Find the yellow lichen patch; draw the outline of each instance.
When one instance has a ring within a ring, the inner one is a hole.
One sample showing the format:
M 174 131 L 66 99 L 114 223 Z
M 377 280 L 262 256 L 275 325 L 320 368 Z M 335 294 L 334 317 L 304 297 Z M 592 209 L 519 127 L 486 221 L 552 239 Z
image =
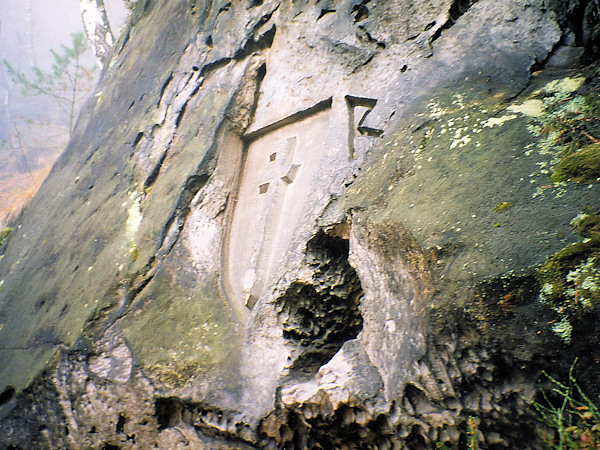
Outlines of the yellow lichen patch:
M 510 112 L 520 113 L 527 116 L 534 117 L 541 117 L 545 113 L 545 109 L 544 102 L 538 99 L 531 99 L 527 100 L 519 105 L 512 105 L 507 108 Z
M 496 118 L 490 118 L 483 123 L 483 127 L 487 127 L 492 128 L 495 126 L 499 126 L 503 124 L 508 121 L 515 119 L 517 116 L 514 114 L 510 114 L 508 115 L 504 115 L 500 117 Z
M 585 77 L 581 76 L 572 78 L 568 77 L 550 82 L 542 89 L 548 93 L 569 93 L 573 92 L 577 90 L 582 86 L 585 81 Z

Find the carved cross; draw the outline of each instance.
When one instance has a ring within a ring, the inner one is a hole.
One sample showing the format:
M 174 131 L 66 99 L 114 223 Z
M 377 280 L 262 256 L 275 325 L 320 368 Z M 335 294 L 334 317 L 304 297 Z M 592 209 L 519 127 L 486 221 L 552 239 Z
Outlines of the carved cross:
M 292 163 L 296 145 L 296 136 L 286 139 L 282 151 L 278 152 L 274 152 L 269 155 L 267 174 L 263 183 L 259 185 L 259 195 L 267 194 L 272 198 L 276 198 L 278 193 L 284 188 L 279 181 L 280 180 L 287 184 L 291 184 L 294 180 L 299 170 L 301 165 Z
M 260 218 L 263 237 L 259 240 L 262 244 L 256 256 L 258 261 L 265 261 L 269 259 L 270 242 L 276 234 L 287 186 L 294 182 L 302 164 L 292 163 L 296 147 L 297 137 L 293 136 L 286 139 L 280 149 L 269 154 L 263 183 L 258 186 L 258 195 L 267 196 Z M 258 299 L 259 293 L 263 287 L 265 277 L 263 272 L 267 268 L 263 265 L 258 265 L 257 270 L 253 275 L 252 286 L 246 289 L 245 305 L 251 310 Z

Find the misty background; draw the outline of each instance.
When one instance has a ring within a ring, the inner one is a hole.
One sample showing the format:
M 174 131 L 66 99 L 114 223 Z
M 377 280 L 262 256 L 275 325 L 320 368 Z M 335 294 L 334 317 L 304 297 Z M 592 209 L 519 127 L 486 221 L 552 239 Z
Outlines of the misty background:
M 84 32 L 80 9 L 79 0 L 0 0 L 0 227 L 16 216 L 37 190 L 56 159 L 68 142 L 70 130 L 70 116 L 76 117 L 79 109 L 96 84 L 100 71 L 92 51 L 88 48 L 75 58 L 64 60 L 67 71 L 59 77 L 54 75 L 53 66 L 58 62 L 52 51 L 61 59 L 77 46 L 74 39 L 75 34 Z M 105 0 L 106 9 L 115 40 L 119 36 L 129 13 L 122 0 Z M 52 95 L 40 95 L 35 86 L 27 89 L 27 93 L 22 92 L 26 83 L 14 80 L 19 75 L 36 85 L 40 79 L 35 70 L 49 76 L 53 84 Z M 75 87 L 77 91 L 73 96 L 68 85 L 76 72 L 77 76 Z M 83 39 L 83 44 L 87 45 L 87 40 Z

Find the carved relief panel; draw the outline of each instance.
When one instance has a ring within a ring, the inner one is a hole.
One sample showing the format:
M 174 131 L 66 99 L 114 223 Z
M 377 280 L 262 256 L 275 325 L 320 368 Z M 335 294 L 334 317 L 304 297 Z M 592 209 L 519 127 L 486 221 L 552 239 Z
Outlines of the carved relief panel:
M 327 153 L 337 148 L 346 154 L 341 158 L 349 164 L 355 157 L 355 135 L 361 135 L 360 122 L 375 105 L 376 100 L 353 97 L 347 97 L 338 104 L 343 105 L 340 111 L 335 111 L 335 102 L 330 99 L 246 135 L 242 165 L 233 212 L 230 219 L 224 253 L 224 288 L 230 300 L 251 309 L 267 287 L 272 283 L 279 267 L 284 263 L 296 227 L 310 209 L 308 203 L 313 187 L 313 179 L 319 171 L 319 166 L 328 163 Z M 341 128 L 349 130 L 349 134 L 336 132 Z M 378 136 L 381 132 L 371 131 L 371 136 Z

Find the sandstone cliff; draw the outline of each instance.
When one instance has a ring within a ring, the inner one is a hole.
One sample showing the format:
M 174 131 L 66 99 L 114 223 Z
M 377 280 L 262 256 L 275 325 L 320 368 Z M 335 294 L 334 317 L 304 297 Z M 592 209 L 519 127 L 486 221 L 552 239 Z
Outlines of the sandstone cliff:
M 528 400 L 536 395 L 537 379 L 544 368 L 560 378 L 578 355 L 586 389 L 598 388 L 598 298 L 600 135 L 599 9 L 597 1 L 491 0 L 385 1 L 381 0 L 259 1 L 139 0 L 126 33 L 117 42 L 94 95 L 81 113 L 71 142 L 0 252 L 0 445 L 15 448 L 422 448 L 465 445 L 468 417 L 475 417 L 481 447 L 539 448 Z

